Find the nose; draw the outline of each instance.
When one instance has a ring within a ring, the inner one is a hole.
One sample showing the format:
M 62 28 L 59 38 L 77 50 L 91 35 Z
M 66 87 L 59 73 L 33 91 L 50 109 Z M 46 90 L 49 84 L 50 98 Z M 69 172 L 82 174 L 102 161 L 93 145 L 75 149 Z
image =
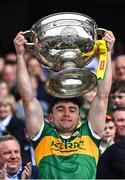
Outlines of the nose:
M 3 110 L 5 109 L 3 105 L 0 105 L 0 109 Z
M 67 109 L 65 109 L 64 114 L 65 116 L 69 116 L 69 110 Z
M 117 97 L 115 97 L 114 101 L 113 99 L 114 103 L 115 104 L 117 104 L 115 105 L 119 104 L 119 98 Z
M 15 152 L 12 152 L 11 154 L 11 158 L 16 158 L 16 156 Z
M 105 131 L 106 134 L 109 134 L 110 130 L 107 128 Z
M 123 125 L 125 128 L 125 120 L 124 118 Z

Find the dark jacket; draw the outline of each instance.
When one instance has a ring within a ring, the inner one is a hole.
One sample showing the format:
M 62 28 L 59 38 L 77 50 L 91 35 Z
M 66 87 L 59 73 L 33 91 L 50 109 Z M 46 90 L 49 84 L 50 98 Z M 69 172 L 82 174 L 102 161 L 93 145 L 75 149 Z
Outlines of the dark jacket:
M 35 166 L 32 166 L 32 170 L 31 174 L 30 179 L 39 179 L 38 170 L 39 169 Z M 22 168 L 22 169 L 17 176 L 18 176 L 19 179 L 21 179 L 21 175 L 24 169 L 24 165 Z
M 16 117 L 17 116 L 12 116 L 12 117 L 8 125 L 7 127 L 6 125 L 6 132 L 3 132 L 3 135 L 10 134 L 14 136 L 15 138 L 16 136 L 16 138 L 19 142 L 21 146 L 23 146 L 25 139 L 25 135 L 24 130 L 25 126 L 22 120 Z
M 120 140 L 120 141 L 112 145 L 108 148 L 105 151 L 100 158 L 98 163 L 97 170 L 97 179 L 125 179 L 125 140 Z

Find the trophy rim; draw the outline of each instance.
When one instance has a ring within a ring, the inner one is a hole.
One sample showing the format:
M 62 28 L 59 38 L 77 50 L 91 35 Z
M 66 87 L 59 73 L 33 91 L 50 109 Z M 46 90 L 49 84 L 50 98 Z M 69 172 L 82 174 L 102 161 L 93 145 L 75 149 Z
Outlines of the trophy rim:
M 93 23 L 95 26 L 95 28 L 98 28 L 98 26 L 95 20 L 89 16 L 88 15 L 77 12 L 72 12 L 74 11 L 70 12 L 63 12 L 53 13 L 48 15 L 41 18 L 32 25 L 31 29 L 34 29 L 35 26 L 38 26 L 36 25 L 48 18 L 52 17 L 53 16 L 60 15 L 63 14 L 61 15 L 66 14 L 71 14 L 83 16 L 90 19 Z M 44 24 L 43 23 L 43 25 L 44 25 Z

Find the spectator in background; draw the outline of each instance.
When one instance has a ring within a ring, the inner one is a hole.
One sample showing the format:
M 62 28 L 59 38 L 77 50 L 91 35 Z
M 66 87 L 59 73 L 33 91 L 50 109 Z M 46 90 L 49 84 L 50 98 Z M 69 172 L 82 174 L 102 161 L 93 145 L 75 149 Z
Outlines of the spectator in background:
M 0 95 L 1 97 L 5 97 L 9 95 L 10 94 L 8 85 L 6 81 L 2 80 L 0 80 Z
M 115 60 L 115 69 L 116 79 L 121 80 L 125 80 L 125 55 L 123 54 L 118 56 L 117 56 Z
M 26 141 L 24 132 L 25 126 L 23 122 L 24 121 L 22 121 L 17 117 L 16 112 L 16 104 L 15 100 L 13 96 L 7 96 L 5 97 L 0 97 L 0 134 L 1 136 L 9 134 L 13 135 L 19 142 L 21 147 L 21 151 L 24 151 L 24 147 L 25 141 Z
M 5 57 L 6 61 L 13 61 L 13 62 L 17 61 L 16 54 L 16 53 L 12 51 L 8 51 L 10 52 L 6 53 Z
M 97 179 L 125 179 L 125 107 L 116 107 L 113 112 L 113 116 L 116 127 L 116 132 L 115 143 L 105 150 L 105 151 L 100 158 L 98 163 L 97 170 Z
M 125 106 L 121 106 L 119 107 L 115 107 L 113 110 L 113 115 L 112 113 L 113 116 L 116 128 L 116 132 L 115 141 L 118 141 L 122 139 L 125 139 Z
M 114 106 L 125 106 L 125 80 L 115 80 L 112 84 L 110 95 L 111 101 L 111 105 Z
M 115 143 L 106 149 L 105 151 L 100 158 L 97 167 L 97 179 L 125 179 L 125 139 L 120 141 L 119 141 Z
M 41 81 L 44 82 L 46 81 L 47 75 L 45 72 L 45 71 L 40 64 L 40 62 L 39 58 L 41 58 L 39 56 L 34 53 L 36 52 L 32 53 L 34 52 L 29 52 L 29 55 L 28 55 L 26 60 L 27 64 L 28 71 L 30 75 L 34 75 L 38 76 Z
M 22 160 L 20 150 L 20 146 L 18 142 L 14 137 L 10 135 L 8 135 L 0 137 L 0 179 L 16 180 L 20 179 L 24 180 L 25 179 L 38 179 L 38 173 L 37 168 L 31 165 L 31 163 L 27 163 L 26 166 L 23 166 L 22 164 Z
M 116 80 L 116 76 L 115 67 L 115 60 L 113 60 L 111 61 L 112 65 L 112 79 L 113 81 Z
M 0 80 L 2 77 L 2 75 L 5 64 L 5 60 L 3 56 L 0 56 Z
M 11 65 L 12 65 L 14 70 L 16 71 L 17 67 L 17 61 L 15 52 L 8 52 L 5 56 L 5 64 L 8 65 L 6 64 Z
M 32 162 L 30 163 L 34 166 L 36 166 L 35 157 L 34 150 L 29 136 L 28 133 L 27 129 L 25 127 L 24 134 L 25 132 L 26 142 L 24 146 L 24 150 L 22 155 L 23 159 L 23 160 L 25 163 L 25 164 L 29 162 Z
M 42 68 L 39 62 L 39 57 L 34 53 L 35 54 L 31 53 L 26 60 L 27 68 L 30 75 L 30 76 L 34 75 L 33 76 L 35 75 L 37 77 L 38 87 L 36 91 L 37 96 L 36 96 L 37 98 L 41 103 L 42 104 L 44 105 L 42 106 L 48 108 L 48 103 L 50 102 L 51 96 L 49 95 L 45 89 L 44 84 L 47 78 L 47 75 L 45 69 Z
M 115 140 L 116 127 L 115 124 L 114 120 L 111 115 L 108 115 L 107 113 L 106 118 L 106 123 L 103 135 L 101 141 L 99 149 L 100 149 L 101 154 L 104 153 L 104 152 L 107 148 L 113 144 L 114 144 Z
M 15 97 L 16 101 L 20 98 L 20 97 L 17 86 L 17 81 L 16 70 L 13 66 L 12 64 L 6 64 L 3 71 L 2 78 L 5 82 L 6 81 L 10 90 L 10 93 Z
M 3 70 L 3 77 L 2 75 L 3 78 L 7 83 L 10 89 L 16 84 L 16 72 L 13 68 L 12 65 L 7 65 L 9 64 L 5 65 L 4 69 Z
M 43 107 L 44 116 L 46 116 L 44 117 L 48 116 L 48 103 L 46 101 L 42 100 L 41 101 L 38 97 L 38 84 L 39 86 L 38 82 L 39 84 L 38 77 L 35 75 L 31 75 L 30 77 L 32 88 L 34 95 L 39 101 L 41 105 L 41 107 Z M 17 109 L 18 117 L 22 119 L 23 120 L 25 120 L 24 108 L 22 103 L 22 99 L 20 99 L 17 103 Z

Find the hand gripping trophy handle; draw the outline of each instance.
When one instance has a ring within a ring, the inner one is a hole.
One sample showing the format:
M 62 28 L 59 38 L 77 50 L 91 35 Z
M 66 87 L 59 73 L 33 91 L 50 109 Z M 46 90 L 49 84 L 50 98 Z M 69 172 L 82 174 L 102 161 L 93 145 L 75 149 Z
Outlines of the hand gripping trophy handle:
M 28 49 L 30 49 L 34 48 L 34 47 L 38 41 L 38 40 L 37 36 L 35 32 L 30 30 L 28 30 L 23 33 L 25 34 L 23 34 L 26 39 L 27 39 L 28 37 L 30 42 L 28 42 L 25 44 Z
M 30 42 L 26 42 L 25 45 L 26 49 L 31 49 L 35 50 L 35 47 L 38 46 L 38 39 L 36 33 L 32 30 L 29 30 L 25 31 L 23 35 L 24 35 L 24 36 L 27 40 L 28 41 Z M 48 67 L 52 67 L 52 63 L 48 62 L 40 53 L 37 54 L 40 56 L 39 60 L 42 65 L 44 66 L 44 65 L 49 68 L 48 69 L 50 68 Z M 42 46 L 41 43 L 40 45 Z

